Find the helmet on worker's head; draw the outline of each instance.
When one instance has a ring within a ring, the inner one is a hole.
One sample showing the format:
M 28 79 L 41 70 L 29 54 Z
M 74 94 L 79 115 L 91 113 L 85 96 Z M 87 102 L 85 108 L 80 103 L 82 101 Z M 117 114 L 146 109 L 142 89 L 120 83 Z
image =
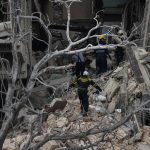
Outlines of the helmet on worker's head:
M 125 33 L 124 32 L 123 30 L 119 30 L 118 33 L 119 36 L 121 36 Z
M 99 38 L 97 39 L 102 40 L 106 40 L 106 37 L 103 35 L 101 35 L 97 37 Z
M 89 75 L 88 71 L 84 71 L 83 74 L 83 76 L 88 76 Z

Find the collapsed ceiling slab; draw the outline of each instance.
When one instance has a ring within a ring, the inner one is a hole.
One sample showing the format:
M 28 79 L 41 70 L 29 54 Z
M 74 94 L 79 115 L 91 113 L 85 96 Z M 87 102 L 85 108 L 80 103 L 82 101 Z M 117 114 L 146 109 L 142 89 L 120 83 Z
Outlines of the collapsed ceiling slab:
M 9 20 L 8 22 L 4 22 L 0 23 L 0 38 L 6 37 L 10 36 L 12 28 L 11 26 L 11 22 Z

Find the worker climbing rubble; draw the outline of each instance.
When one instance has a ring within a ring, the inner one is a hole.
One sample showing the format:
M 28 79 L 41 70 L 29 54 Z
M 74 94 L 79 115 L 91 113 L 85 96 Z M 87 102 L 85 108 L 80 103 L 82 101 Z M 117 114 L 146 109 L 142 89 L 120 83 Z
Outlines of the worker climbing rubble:
M 88 111 L 89 107 L 88 95 L 87 92 L 88 94 L 88 89 L 89 85 L 91 85 L 97 89 L 97 90 L 101 92 L 102 91 L 100 87 L 89 77 L 89 73 L 86 71 L 84 71 L 83 74 L 84 75 L 82 75 L 70 84 L 69 88 L 73 87 L 73 86 L 77 85 L 78 91 L 78 95 L 80 100 L 81 108 L 81 113 L 83 116 L 87 116 Z

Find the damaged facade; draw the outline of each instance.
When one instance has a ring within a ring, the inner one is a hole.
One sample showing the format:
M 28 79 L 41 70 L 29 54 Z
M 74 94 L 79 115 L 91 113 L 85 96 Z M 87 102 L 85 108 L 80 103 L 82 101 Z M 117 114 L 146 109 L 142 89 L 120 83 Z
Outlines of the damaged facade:
M 3 0 L 0 4 L 0 53 L 1 57 L 0 70 L 0 88 L 2 92 L 0 94 L 0 125 L 4 117 L 3 108 L 5 101 L 5 94 L 7 90 L 10 77 L 8 76 L 7 72 L 11 71 L 12 58 L 12 48 L 16 48 L 19 61 L 19 77 L 15 84 L 16 86 L 14 92 L 10 114 L 16 115 L 19 111 L 19 117 L 12 121 L 10 127 L 14 123 L 13 133 L 5 140 L 4 149 L 19 149 L 23 150 L 30 149 L 38 149 L 42 141 L 50 136 L 48 142 L 40 149 L 54 149 L 58 150 L 77 149 L 86 149 L 89 147 L 96 150 L 100 148 L 108 150 L 112 149 L 119 150 L 125 149 L 126 150 L 134 149 L 142 150 L 150 147 L 150 125 L 149 115 L 150 115 L 149 104 L 150 94 L 150 64 L 149 45 L 150 40 L 149 36 L 150 28 L 150 0 L 86 0 L 72 5 L 71 10 L 70 37 L 75 41 L 85 36 L 88 32 L 95 24 L 93 18 L 98 11 L 102 9 L 105 11 L 99 13 L 101 25 L 107 26 L 115 25 L 117 30 L 117 26 L 121 26 L 128 38 L 123 41 L 125 46 L 126 60 L 117 66 L 116 63 L 112 63 L 114 68 L 103 74 L 94 80 L 101 86 L 106 97 L 104 101 L 97 102 L 96 97 L 96 91 L 89 87 L 89 107 L 88 118 L 80 117 L 80 102 L 76 95 L 76 88 L 66 92 L 60 85 L 65 83 L 60 72 L 57 80 L 51 80 L 50 76 L 54 75 L 55 79 L 57 74 L 46 73 L 45 80 L 49 80 L 49 85 L 52 86 L 58 85 L 59 89 L 54 92 L 58 95 L 49 95 L 54 91 L 48 91 L 48 88 L 35 81 L 35 83 L 29 96 L 26 102 L 26 107 L 16 111 L 16 104 L 24 105 L 22 97 L 27 93 L 24 87 L 33 68 L 35 63 L 39 61 L 44 56 L 47 51 L 47 46 L 48 38 L 44 29 L 36 19 L 31 19 L 30 16 L 41 17 L 45 24 L 50 23 L 49 29 L 52 34 L 52 52 L 62 50 L 68 46 L 68 42 L 65 34 L 67 17 L 66 9 L 62 5 L 46 0 L 41 1 L 39 0 L 13 0 L 11 7 L 13 14 L 9 14 L 8 0 Z M 49 62 L 47 62 L 46 66 L 55 64 L 60 65 L 65 65 L 71 62 L 70 56 L 64 54 Z M 107 36 L 107 43 L 115 42 L 121 45 L 122 43 L 121 37 L 112 37 Z M 105 33 L 111 31 L 106 28 L 100 28 L 91 35 Z M 94 41 L 90 40 L 72 48 L 74 49 L 81 48 Z M 23 39 L 15 46 L 12 40 L 17 40 L 21 33 Z M 69 73 L 66 80 L 72 80 Z M 17 16 L 22 16 L 19 21 L 20 27 L 18 24 L 18 20 Z M 3 141 L 0 134 L 0 147 Z M 32 79 L 36 81 L 36 78 L 30 78 L 32 84 Z M 114 55 L 112 55 L 113 60 L 116 61 Z M 45 76 L 40 76 L 39 81 Z M 22 82 L 21 86 L 16 85 Z M 23 17 L 28 15 L 28 19 Z M 4 112 L 8 111 L 4 107 Z M 16 136 L 18 131 L 20 135 Z M 24 94 L 21 90 L 25 90 Z M 143 103 L 147 103 L 142 107 Z M 145 142 L 145 145 L 140 142 Z M 72 137 L 75 135 L 77 138 Z
M 109 0 L 105 1 L 91 0 L 83 0 L 83 2 L 76 3 L 72 5 L 71 14 L 71 19 L 70 30 L 72 34 L 72 38 L 76 34 L 80 34 L 85 35 L 89 29 L 95 25 L 93 18 L 98 10 L 104 9 L 104 13 L 101 18 L 102 24 L 105 25 L 120 25 L 122 24 L 128 34 L 142 22 L 143 17 L 149 19 L 148 15 L 146 16 L 148 10 L 148 1 L 144 0 L 140 0 L 136 1 L 134 0 L 130 1 L 126 0 L 110 2 Z M 36 16 L 40 16 L 37 12 L 42 12 L 42 16 L 45 21 L 47 16 L 52 24 L 49 27 L 52 33 L 53 37 L 52 46 L 53 50 L 58 49 L 64 48 L 64 46 L 67 46 L 67 41 L 65 41 L 65 37 L 64 32 L 65 34 L 67 16 L 66 13 L 66 9 L 61 5 L 56 4 L 58 3 L 53 3 L 48 0 L 41 1 L 35 0 L 35 2 L 28 0 L 19 4 L 13 7 L 21 7 L 23 11 L 20 15 L 31 15 L 32 13 Z M 22 79 L 27 77 L 27 70 L 30 70 L 34 64 L 33 57 L 35 58 L 38 51 L 44 52 L 47 46 L 41 41 L 37 40 L 38 38 L 47 41 L 47 37 L 45 32 L 43 28 L 35 20 L 25 19 L 21 19 L 21 25 L 22 31 L 30 32 L 31 29 L 33 34 L 28 36 L 27 40 L 20 44 L 20 52 L 19 56 L 22 61 L 21 68 Z M 1 18 L 0 32 L 1 31 L 0 39 L 1 53 L 3 56 L 7 50 L 7 54 L 11 49 L 11 42 L 9 36 L 11 29 L 11 24 L 10 19 L 8 14 L 3 14 L 1 10 L 0 16 Z M 148 19 L 142 27 L 146 30 L 143 36 L 143 32 L 139 33 L 135 32 L 132 38 L 140 38 L 144 36 L 145 40 L 144 41 L 141 46 L 144 45 L 148 45 L 149 40 L 146 38 L 147 34 L 146 35 L 149 26 L 148 25 Z M 6 0 L 1 3 L 1 9 L 7 12 L 10 10 L 7 6 L 8 1 Z M 98 32 L 104 33 L 108 31 L 105 28 Z M 9 55 L 11 61 L 11 51 Z M 143 30 L 141 28 L 138 32 Z M 78 8 L 80 11 L 76 11 Z M 146 11 L 144 16 L 144 10 Z M 145 29 L 143 26 L 147 26 Z

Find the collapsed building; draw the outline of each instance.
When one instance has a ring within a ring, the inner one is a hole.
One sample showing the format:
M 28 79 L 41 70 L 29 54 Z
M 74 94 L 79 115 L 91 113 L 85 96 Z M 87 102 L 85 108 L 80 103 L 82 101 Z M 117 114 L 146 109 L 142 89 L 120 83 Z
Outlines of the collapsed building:
M 100 20 L 103 25 L 111 25 L 122 26 L 124 30 L 129 38 L 128 40 L 136 43 L 138 47 L 126 46 L 126 57 L 130 63 L 130 66 L 132 70 L 137 83 L 143 86 L 142 101 L 147 101 L 149 98 L 150 83 L 149 66 L 149 44 L 150 40 L 149 36 L 150 28 L 150 2 L 145 0 L 128 0 L 116 1 L 107 0 L 103 1 L 95 0 L 85 0 L 81 3 L 73 4 L 71 11 L 70 34 L 73 39 L 80 38 L 85 35 L 95 24 L 93 18 L 98 11 L 103 9 Z M 49 29 L 51 32 L 53 37 L 52 42 L 52 49 L 53 51 L 61 49 L 67 47 L 67 43 L 65 35 L 67 16 L 66 10 L 63 6 L 53 2 L 46 0 L 42 1 L 38 0 L 30 1 L 32 0 L 21 1 L 15 0 L 15 6 L 11 7 L 15 10 L 17 8 L 21 8 L 21 12 L 17 12 L 13 15 L 19 15 L 17 14 L 28 16 L 32 15 L 40 17 L 46 22 L 48 17 L 50 21 Z M 48 42 L 47 36 L 45 31 L 37 21 L 33 19 L 21 19 L 21 29 L 22 33 L 29 33 L 19 45 L 17 45 L 18 57 L 20 60 L 20 72 L 19 76 L 22 80 L 26 80 L 28 78 L 28 74 L 32 69 L 34 65 L 45 53 L 47 46 L 44 41 Z M 13 29 L 17 36 L 18 33 L 18 25 L 17 27 L 14 18 L 10 18 L 9 13 L 8 2 L 7 0 L 3 0 L 1 4 L 0 19 L 0 56 L 9 60 L 10 64 L 7 64 L 7 62 L 1 60 L 0 79 L 1 77 L 1 91 L 7 89 L 7 78 L 6 71 L 11 69 L 12 59 L 11 48 L 12 50 L 11 32 Z M 149 121 L 145 116 L 149 114 L 148 105 L 143 113 L 139 114 L 139 120 L 146 119 L 141 123 L 144 125 L 149 125 Z M 63 62 L 63 64 L 68 64 L 67 57 L 63 57 L 57 59 L 56 61 L 58 65 Z M 120 99 L 126 99 L 126 94 L 124 84 L 122 84 L 122 91 Z M 99 34 L 108 32 L 107 28 L 102 28 L 96 32 Z M 5 95 L 1 94 L 1 108 L 4 103 L 4 96 Z M 109 85 L 109 86 L 115 82 L 113 78 Z M 123 83 L 127 79 L 123 75 Z M 141 57 L 139 59 L 139 52 Z M 54 63 L 53 61 L 48 63 Z M 117 82 L 117 88 L 119 86 Z M 88 43 L 83 43 L 84 45 Z
M 70 35 L 71 33 L 72 37 L 76 34 L 82 35 L 82 36 L 86 35 L 89 30 L 95 25 L 93 18 L 98 11 L 104 9 L 101 19 L 102 25 L 114 25 L 123 26 L 125 31 L 128 35 L 139 25 L 143 22 L 143 26 L 140 27 L 140 30 L 136 31 L 130 38 L 144 38 L 143 43 L 139 41 L 140 46 L 144 46 L 148 45 L 149 39 L 147 38 L 147 34 L 149 26 L 148 27 L 149 21 L 149 17 L 147 12 L 148 10 L 148 2 L 145 0 L 137 0 L 139 1 L 129 0 L 131 1 L 126 0 L 110 2 L 109 0 L 105 1 L 91 0 L 85 1 L 85 0 L 81 3 L 75 3 L 72 5 L 71 12 Z M 20 2 L 16 0 L 16 4 L 13 9 L 19 7 L 22 9 L 22 13 L 19 15 L 25 15 L 27 16 L 33 14 L 37 17 L 40 14 L 36 12 L 41 12 L 42 16 L 46 23 L 46 17 L 48 17 L 50 24 L 49 29 L 52 33 L 53 37 L 52 46 L 53 52 L 57 48 L 58 50 L 67 46 L 67 41 L 65 41 L 65 33 L 66 27 L 67 15 L 65 7 L 56 3 L 45 0 L 42 2 L 37 0 L 33 1 L 27 1 L 19 3 Z M 21 70 L 22 78 L 27 78 L 27 72 L 34 64 L 32 57 L 39 54 L 35 53 L 40 51 L 44 53 L 46 49 L 46 45 L 42 41 L 47 41 L 47 36 L 44 30 L 38 22 L 33 19 L 32 20 L 28 19 L 21 19 L 21 26 L 23 33 L 32 31 L 32 34 L 28 35 L 29 38 L 25 42 L 20 44 L 20 59 L 22 59 Z M 1 26 L 1 49 L 2 50 L 1 54 L 4 55 L 10 51 L 11 47 L 11 42 L 9 39 L 11 28 L 10 16 L 9 15 L 8 1 L 4 0 L 1 3 L 1 10 L 0 14 Z M 107 28 L 102 28 L 97 32 L 103 33 L 107 33 Z M 8 54 L 10 58 L 11 61 L 11 54 Z M 78 8 L 81 11 L 77 11 Z M 145 20 L 147 21 L 143 21 L 143 17 Z M 38 40 L 38 38 L 43 40 Z M 141 31 L 145 30 L 145 32 Z M 148 49 L 148 47 L 145 48 Z
M 116 25 L 116 27 L 121 26 L 129 39 L 126 42 L 134 43 L 135 46 L 129 44 L 125 47 L 126 57 L 126 62 L 118 68 L 103 75 L 101 80 L 96 81 L 100 84 L 104 83 L 103 87 L 108 96 L 108 105 L 107 109 L 111 114 L 112 112 L 119 113 L 121 109 L 121 117 L 123 117 L 130 112 L 132 108 L 138 108 L 142 104 L 148 101 L 150 97 L 149 93 L 150 89 L 150 71 L 149 44 L 150 40 L 149 36 L 150 28 L 150 1 L 146 0 L 124 0 L 120 1 L 116 0 L 113 1 L 109 0 L 83 0 L 82 3 L 74 3 L 71 9 L 70 35 L 74 40 L 79 39 L 87 34 L 88 31 L 95 25 L 95 21 L 93 19 L 97 12 L 103 9 L 102 13 L 100 13 L 100 19 L 101 25 L 106 26 Z M 1 57 L 0 70 L 0 82 L 1 86 L 0 107 L 1 109 L 5 103 L 5 94 L 2 92 L 7 90 L 8 78 L 7 74 L 11 69 L 12 59 L 12 55 L 11 51 L 13 47 L 12 36 L 12 29 L 15 35 L 20 34 L 28 33 L 20 43 L 16 46 L 20 64 L 19 77 L 25 85 L 27 78 L 35 63 L 42 58 L 46 51 L 47 46 L 46 43 L 48 39 L 43 27 L 34 19 L 28 19 L 22 18 L 20 21 L 20 27 L 16 23 L 16 15 L 41 17 L 46 24 L 49 18 L 50 23 L 49 28 L 53 36 L 52 43 L 52 51 L 64 49 L 68 44 L 65 33 L 66 27 L 67 15 L 66 10 L 63 5 L 46 0 L 41 1 L 37 0 L 32 1 L 30 0 L 14 0 L 14 5 L 12 6 L 14 14 L 14 18 L 10 17 L 8 4 L 9 0 L 3 0 L 0 4 L 0 53 Z M 70 94 L 68 98 L 73 109 L 71 111 L 69 106 L 65 107 L 63 114 L 67 113 L 66 118 L 60 118 L 55 113 L 48 116 L 48 122 L 51 130 L 56 128 L 56 131 L 61 133 L 68 130 L 72 124 L 76 124 L 73 128 L 73 132 L 77 132 L 78 126 L 74 120 L 74 112 L 78 112 L 78 110 L 74 111 L 78 105 L 78 101 L 72 101 L 73 94 Z M 133 121 L 137 126 L 138 131 L 141 126 L 150 125 L 149 116 L 150 114 L 149 109 L 150 107 L 148 102 L 144 109 L 135 115 Z M 32 94 L 32 98 L 35 99 L 35 103 L 42 102 L 46 100 L 39 96 L 43 95 L 48 97 L 48 92 L 42 91 L 44 87 L 40 87 L 40 90 L 35 88 Z M 126 128 L 116 131 L 119 143 L 123 138 L 128 137 L 125 131 L 129 129 L 127 125 Z M 53 62 L 49 62 L 50 64 L 55 63 L 58 65 L 63 64 L 67 64 L 70 58 L 66 56 L 58 58 Z M 95 107 L 91 105 L 91 109 L 93 112 L 93 118 L 97 121 L 104 118 L 95 113 Z M 145 141 L 149 144 L 148 128 L 144 126 L 144 136 L 146 136 Z M 111 124 L 113 123 L 112 118 L 106 117 L 102 123 L 105 127 L 105 123 Z M 109 32 L 106 28 L 101 28 L 95 33 L 98 34 Z M 51 85 L 61 84 L 63 80 L 58 81 L 52 80 Z M 117 43 L 121 43 L 120 39 L 113 38 Z M 1 120 L 5 114 L 0 113 Z M 88 43 L 83 43 L 79 48 L 86 45 Z M 87 123 L 83 121 L 83 129 Z M 69 117 L 71 124 L 69 124 L 67 120 Z M 94 124 L 92 120 L 88 125 Z M 108 36 L 107 38 L 108 42 L 110 40 Z M 93 140 L 98 139 L 95 136 Z M 5 146 L 8 145 L 6 140 Z M 43 103 L 39 103 L 42 107 Z M 59 131 L 63 126 L 63 130 Z M 70 143 L 66 143 L 66 147 Z M 135 140 L 133 137 L 131 140 Z M 132 107 L 131 104 L 135 105 Z M 111 138 L 114 133 L 113 131 Z

